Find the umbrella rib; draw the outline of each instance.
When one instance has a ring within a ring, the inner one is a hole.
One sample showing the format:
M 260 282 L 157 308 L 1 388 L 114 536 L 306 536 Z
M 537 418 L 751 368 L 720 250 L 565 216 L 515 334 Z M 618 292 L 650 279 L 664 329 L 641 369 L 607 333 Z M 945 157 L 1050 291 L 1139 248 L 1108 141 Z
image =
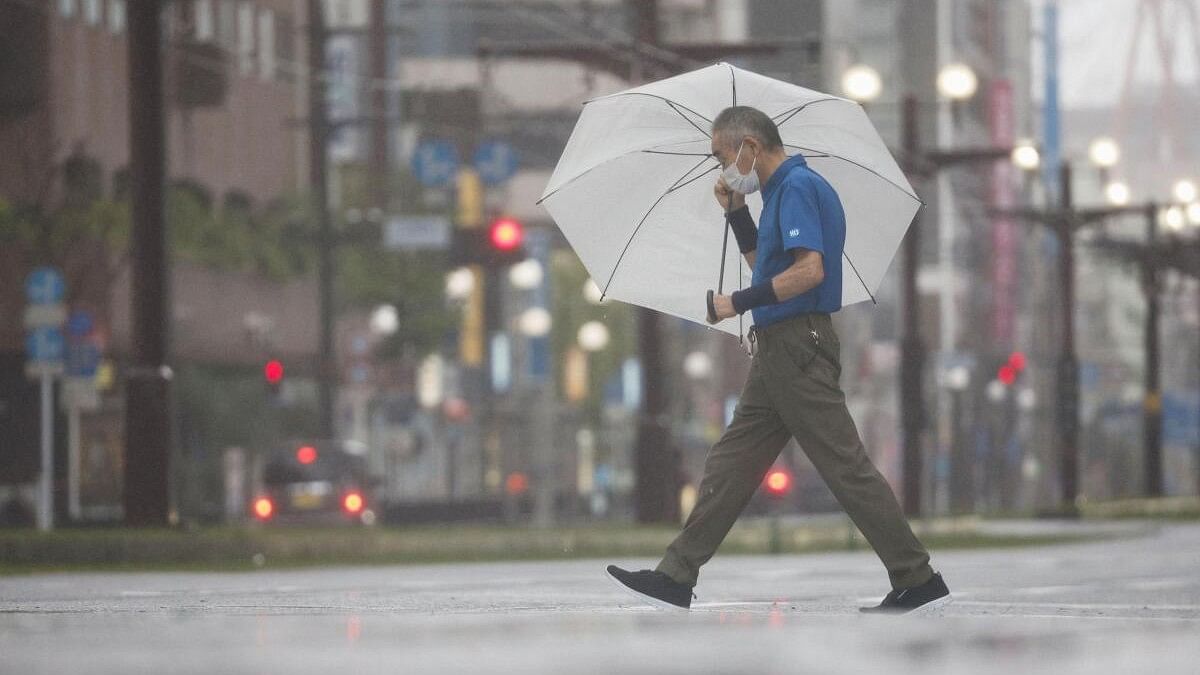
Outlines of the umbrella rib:
M 628 251 L 633 240 L 646 220 L 662 200 L 676 189 L 682 186 L 680 184 L 693 171 L 704 163 L 706 157 L 692 167 L 677 179 L 672 186 L 663 193 L 646 212 L 628 239 L 602 291 L 602 298 L 607 295 L 607 291 L 611 284 L 619 267 Z M 706 172 L 694 177 L 691 182 L 706 174 Z
M 780 126 L 802 111 L 806 108 L 817 103 L 833 101 L 841 101 L 842 99 L 835 97 L 829 97 L 810 101 L 795 108 L 786 110 L 772 117 L 773 121 L 785 115 L 788 116 L 782 120 L 776 122 L 776 127 Z
M 864 289 L 868 294 L 873 304 L 878 304 L 875 297 L 872 293 L 869 287 L 862 278 L 856 267 L 848 255 L 843 249 L 843 255 L 851 267 Z
M 730 105 L 737 106 L 737 99 L 736 78 L 734 69 L 732 65 L 726 64 L 729 67 L 731 80 L 732 100 L 732 104 Z
M 656 154 L 678 156 L 709 157 L 715 157 L 710 153 L 696 153 L 674 152 L 655 150 L 643 150 L 640 152 L 651 154 Z
M 612 94 L 602 98 L 614 98 L 622 96 L 632 96 L 637 95 L 646 96 L 658 99 L 688 111 L 695 115 L 699 118 L 711 124 L 712 120 L 704 115 L 697 112 L 687 106 L 662 96 L 646 92 L 628 91 Z M 588 101 L 590 104 L 592 101 Z
M 785 147 L 794 148 L 798 150 L 818 153 L 822 153 L 825 157 L 837 159 L 850 163 L 872 174 L 891 185 L 909 197 L 924 205 L 924 202 L 917 196 L 909 192 L 899 185 L 876 171 L 860 163 L 840 155 L 802 146 L 790 144 L 785 144 Z

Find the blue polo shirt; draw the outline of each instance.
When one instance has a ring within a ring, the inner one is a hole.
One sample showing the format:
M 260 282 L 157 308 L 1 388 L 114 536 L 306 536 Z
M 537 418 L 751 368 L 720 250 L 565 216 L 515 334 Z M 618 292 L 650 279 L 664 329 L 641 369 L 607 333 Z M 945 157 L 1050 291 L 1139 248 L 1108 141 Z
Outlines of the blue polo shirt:
M 794 263 L 793 249 L 802 248 L 817 251 L 823 254 L 824 280 L 818 286 L 790 300 L 752 309 L 754 324 L 761 328 L 803 313 L 834 313 L 842 307 L 842 259 L 846 233 L 845 217 L 842 205 L 836 192 L 824 178 L 810 168 L 801 154 L 784 161 L 771 176 L 762 189 L 763 206 L 759 223 L 753 285 L 772 279 Z

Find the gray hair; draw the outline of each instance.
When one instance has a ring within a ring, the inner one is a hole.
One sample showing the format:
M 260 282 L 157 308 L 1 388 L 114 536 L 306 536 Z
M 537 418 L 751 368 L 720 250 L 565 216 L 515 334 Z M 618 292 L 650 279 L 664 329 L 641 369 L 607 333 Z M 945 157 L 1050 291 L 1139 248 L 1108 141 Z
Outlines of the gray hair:
M 765 149 L 769 150 L 782 147 L 782 141 L 776 124 L 763 112 L 755 108 L 747 106 L 732 106 L 721 111 L 712 123 L 712 131 L 714 135 L 720 133 L 731 134 L 738 138 L 749 136 L 755 138 Z

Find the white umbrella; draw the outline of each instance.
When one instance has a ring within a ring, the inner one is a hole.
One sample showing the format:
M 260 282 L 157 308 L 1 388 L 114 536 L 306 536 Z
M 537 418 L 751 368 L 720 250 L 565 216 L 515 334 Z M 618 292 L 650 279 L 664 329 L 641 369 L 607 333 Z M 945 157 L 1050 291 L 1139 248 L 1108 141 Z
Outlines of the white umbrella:
M 724 216 L 712 193 L 720 165 L 710 154 L 711 122 L 722 109 L 734 105 L 754 106 L 776 121 L 788 154 L 804 154 L 810 166 L 832 184 L 842 200 L 848 224 L 843 265 L 843 306 L 872 299 L 921 203 L 859 103 L 776 80 L 722 63 L 596 99 L 587 102 L 539 203 L 544 205 L 606 296 L 700 323 L 706 323 L 705 291 L 716 286 L 723 255 L 739 258 L 739 264 L 725 266 L 722 286 L 727 290 L 749 286 L 752 272 L 742 260 L 733 238 L 724 239 Z M 740 322 L 730 318 L 717 324 L 716 328 L 738 336 Z M 757 223 L 762 199 L 755 193 L 747 200 Z

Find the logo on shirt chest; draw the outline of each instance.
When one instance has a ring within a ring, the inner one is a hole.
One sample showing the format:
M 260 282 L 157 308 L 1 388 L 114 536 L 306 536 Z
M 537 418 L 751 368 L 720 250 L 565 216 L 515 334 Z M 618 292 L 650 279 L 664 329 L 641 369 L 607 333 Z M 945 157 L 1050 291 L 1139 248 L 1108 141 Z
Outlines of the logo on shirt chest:
M 787 233 L 791 237 L 796 237 L 800 235 L 800 230 L 798 229 L 792 229 Z

